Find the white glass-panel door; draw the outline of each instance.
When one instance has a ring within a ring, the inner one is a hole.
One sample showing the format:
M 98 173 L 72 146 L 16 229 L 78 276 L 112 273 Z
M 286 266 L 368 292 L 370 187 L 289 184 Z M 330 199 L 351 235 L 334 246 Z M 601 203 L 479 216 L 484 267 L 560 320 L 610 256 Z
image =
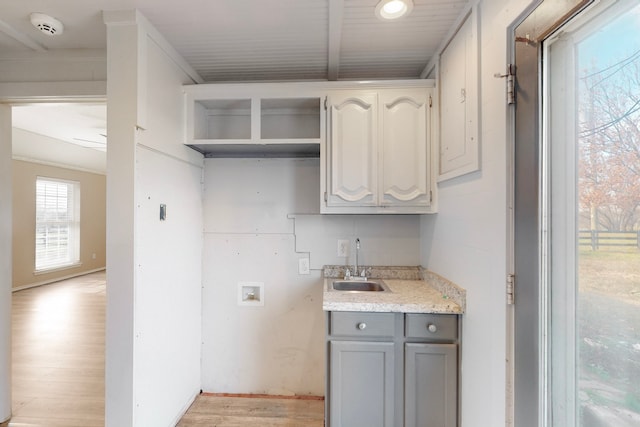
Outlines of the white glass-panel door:
M 640 427 L 640 2 L 623 0 L 616 2 L 604 1 L 578 16 L 545 42 L 543 105 L 544 139 L 542 151 L 542 185 L 541 228 L 542 232 L 541 275 L 546 293 L 544 306 L 546 370 L 546 425 L 557 427 L 590 426 Z

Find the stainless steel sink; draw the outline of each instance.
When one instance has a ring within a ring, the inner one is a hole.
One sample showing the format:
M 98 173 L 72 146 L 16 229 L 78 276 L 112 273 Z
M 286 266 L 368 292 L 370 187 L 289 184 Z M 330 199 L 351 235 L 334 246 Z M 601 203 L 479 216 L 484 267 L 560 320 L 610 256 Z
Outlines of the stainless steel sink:
M 376 281 L 370 280 L 363 281 L 357 280 L 336 280 L 332 282 L 332 286 L 334 290 L 342 291 L 363 292 L 381 292 L 388 291 L 388 289 L 384 283 L 384 282 L 377 280 Z

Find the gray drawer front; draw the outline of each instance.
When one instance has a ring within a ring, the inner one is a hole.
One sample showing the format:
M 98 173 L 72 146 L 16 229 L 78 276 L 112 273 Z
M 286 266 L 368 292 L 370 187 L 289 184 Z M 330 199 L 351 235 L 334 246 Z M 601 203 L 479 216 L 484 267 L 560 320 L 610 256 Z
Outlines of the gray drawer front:
M 456 340 L 458 335 L 457 315 L 433 314 L 406 314 L 405 335 L 408 338 L 416 338 L 434 340 Z
M 395 317 L 394 313 L 378 313 L 356 312 L 331 312 L 331 327 L 330 336 L 369 337 L 394 337 L 394 321 Z

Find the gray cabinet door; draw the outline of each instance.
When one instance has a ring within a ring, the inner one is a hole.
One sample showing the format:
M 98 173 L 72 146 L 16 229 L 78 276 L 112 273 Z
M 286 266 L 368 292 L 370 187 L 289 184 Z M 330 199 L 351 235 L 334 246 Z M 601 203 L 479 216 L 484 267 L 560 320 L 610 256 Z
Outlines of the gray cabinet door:
M 330 400 L 330 427 L 393 427 L 394 413 L 394 385 L 395 381 L 394 368 L 394 343 L 388 342 L 330 341 L 330 388 L 329 392 Z
M 440 344 L 406 343 L 405 351 L 405 427 L 457 427 L 457 346 L 453 344 Z

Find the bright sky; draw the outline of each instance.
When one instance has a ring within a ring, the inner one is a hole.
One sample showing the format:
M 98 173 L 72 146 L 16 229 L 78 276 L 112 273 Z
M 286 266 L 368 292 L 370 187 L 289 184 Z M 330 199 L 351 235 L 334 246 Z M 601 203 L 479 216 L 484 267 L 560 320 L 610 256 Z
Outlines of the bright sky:
M 580 43 L 579 48 L 579 53 L 580 69 L 590 68 L 595 64 L 601 69 L 627 58 L 640 51 L 640 3 L 629 11 L 624 13 Z M 639 54 L 637 60 L 640 60 Z

